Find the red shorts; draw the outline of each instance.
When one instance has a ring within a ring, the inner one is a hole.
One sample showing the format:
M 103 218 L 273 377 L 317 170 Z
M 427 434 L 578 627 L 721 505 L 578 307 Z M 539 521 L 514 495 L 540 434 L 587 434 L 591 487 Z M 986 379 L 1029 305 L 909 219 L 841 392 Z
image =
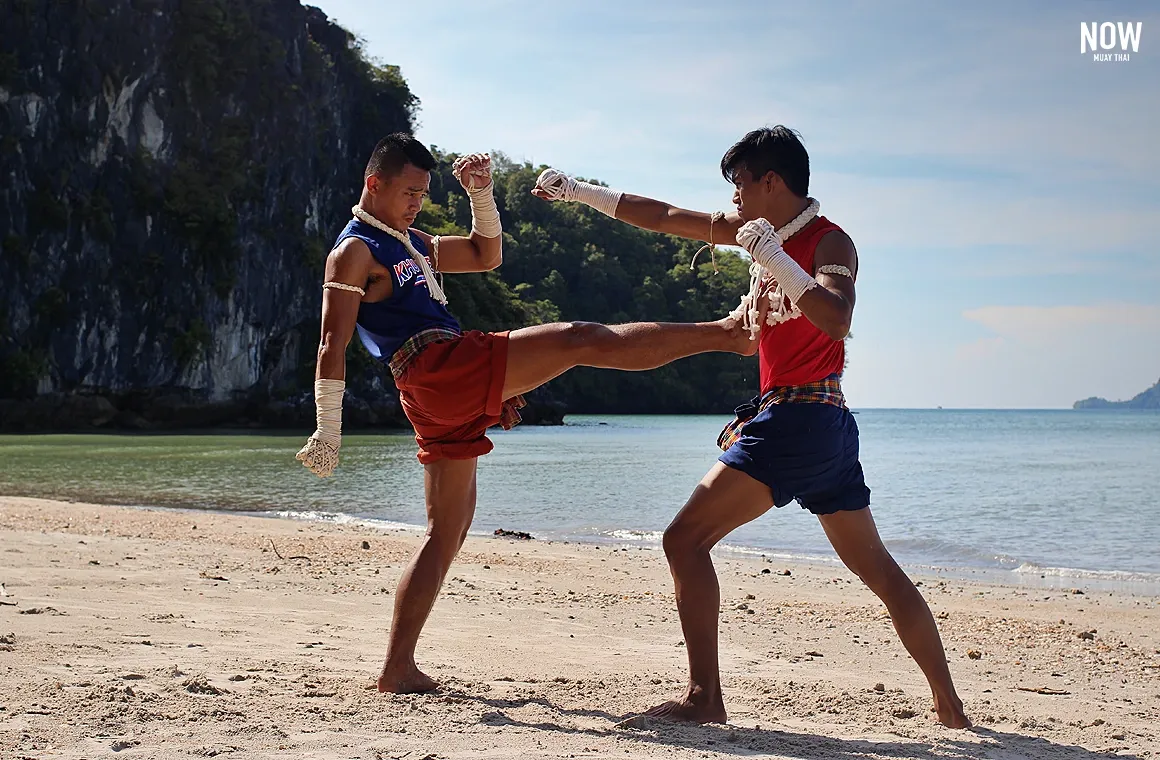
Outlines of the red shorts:
M 524 403 L 518 396 L 514 402 L 506 402 L 502 397 L 507 365 L 509 340 L 507 332 L 491 333 L 470 331 L 458 338 L 431 344 L 422 350 L 396 381 L 403 410 L 415 429 L 419 461 L 427 464 L 443 459 L 470 459 L 489 453 L 494 447 L 486 435 L 487 428 L 503 423 L 508 428 L 512 417 L 519 421 L 515 410 Z

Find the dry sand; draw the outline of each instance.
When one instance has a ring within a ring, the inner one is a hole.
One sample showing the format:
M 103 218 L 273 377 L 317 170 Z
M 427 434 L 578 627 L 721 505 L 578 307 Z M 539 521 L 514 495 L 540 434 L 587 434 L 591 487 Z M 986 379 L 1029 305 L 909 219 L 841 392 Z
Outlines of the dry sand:
M 660 551 L 471 537 L 454 567 L 419 647 L 419 664 L 445 686 L 424 696 L 386 696 L 365 689 L 380 667 L 398 574 L 418 542 L 418 534 L 220 514 L 143 510 L 0 496 L 0 758 L 190 757 L 268 758 L 702 758 L 762 756 L 784 758 L 1044 758 L 1149 757 L 1160 751 L 1160 599 L 1119 593 L 1042 590 L 923 578 L 923 590 L 940 623 L 959 691 L 978 729 L 953 732 L 934 723 L 927 686 L 897 639 L 880 603 L 843 569 L 728 557 L 717 560 L 722 589 L 722 663 L 730 725 L 684 726 L 653 722 L 616 726 L 639 710 L 679 694 L 686 663 L 666 565 Z

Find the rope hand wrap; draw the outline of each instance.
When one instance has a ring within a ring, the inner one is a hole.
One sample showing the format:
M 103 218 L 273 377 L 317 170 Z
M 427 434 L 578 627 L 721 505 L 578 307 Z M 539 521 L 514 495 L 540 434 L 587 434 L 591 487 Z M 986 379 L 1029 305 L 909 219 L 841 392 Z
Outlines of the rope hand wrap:
M 576 180 L 552 167 L 544 170 L 539 176 L 536 186 L 544 190 L 550 201 L 581 202 L 613 218 L 623 193 L 606 187 Z
M 316 423 L 316 431 L 311 435 L 306 444 L 295 456 L 306 467 L 319 477 L 327 477 L 332 474 L 338 462 L 338 453 L 341 443 L 342 402 L 346 385 L 343 380 L 317 379 L 315 383 Z
M 432 298 L 443 305 L 447 305 L 447 299 L 426 258 L 415 249 L 408 234 L 401 232 L 390 227 L 356 205 L 351 210 L 355 218 L 393 237 L 402 243 L 423 274 Z
M 472 232 L 488 238 L 500 237 L 502 231 L 499 213 L 494 199 L 490 156 L 486 154 L 472 154 L 458 158 L 453 164 L 452 172 L 455 177 L 467 190 L 472 212 Z M 466 165 L 473 161 L 479 162 L 476 168 L 471 170 L 465 183 L 462 175 Z
M 753 258 L 750 268 L 750 291 L 742 296 L 741 303 L 729 315 L 740 320 L 743 327 L 749 330 L 751 340 L 755 340 L 760 333 L 758 299 L 764 288 L 767 275 L 776 281 L 776 287 L 767 294 L 773 304 L 766 318 L 767 325 L 775 325 L 801 316 L 801 311 L 794 305 L 803 292 L 817 283 L 782 249 L 782 243 L 804 228 L 820 212 L 820 204 L 812 198 L 806 209 L 780 230 L 775 230 L 767 220 L 761 219 L 745 223 L 737 232 L 737 242 L 748 250 Z M 798 277 L 794 269 L 807 279 Z M 793 267 L 785 264 L 786 259 Z M 777 257 L 778 252 L 784 259 Z

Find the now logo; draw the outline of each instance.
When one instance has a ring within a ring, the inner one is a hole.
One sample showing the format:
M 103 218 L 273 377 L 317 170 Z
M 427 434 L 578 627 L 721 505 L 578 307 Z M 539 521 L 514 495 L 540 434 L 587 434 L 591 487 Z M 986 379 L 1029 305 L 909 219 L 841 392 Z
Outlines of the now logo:
M 1086 23 L 1081 21 L 1081 55 L 1089 52 L 1110 51 L 1118 47 L 1123 52 L 1125 61 L 1130 46 L 1133 53 L 1138 52 L 1142 29 L 1142 22 L 1094 22 Z

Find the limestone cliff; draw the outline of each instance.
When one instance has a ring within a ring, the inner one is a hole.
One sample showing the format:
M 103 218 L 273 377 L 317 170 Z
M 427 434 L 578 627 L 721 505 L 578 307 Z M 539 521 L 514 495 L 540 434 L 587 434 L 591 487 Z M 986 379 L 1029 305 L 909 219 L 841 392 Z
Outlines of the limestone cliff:
M 132 427 L 210 424 L 239 417 L 260 424 L 309 424 L 312 412 L 300 395 L 311 379 L 317 339 L 320 268 L 333 236 L 345 221 L 369 151 L 384 133 L 411 129 L 417 101 L 395 69 L 365 61 L 353 36 L 298 0 L 9 0 L 0 5 L 0 354 L 0 411 L 0 429 L 45 429 L 109 424 Z M 371 393 L 378 408 L 354 399 L 350 416 L 357 424 L 399 420 L 391 393 Z M 362 372 L 353 387 L 380 387 L 382 373 Z

